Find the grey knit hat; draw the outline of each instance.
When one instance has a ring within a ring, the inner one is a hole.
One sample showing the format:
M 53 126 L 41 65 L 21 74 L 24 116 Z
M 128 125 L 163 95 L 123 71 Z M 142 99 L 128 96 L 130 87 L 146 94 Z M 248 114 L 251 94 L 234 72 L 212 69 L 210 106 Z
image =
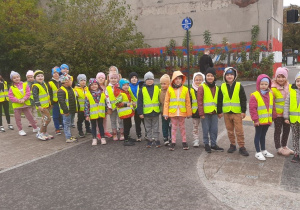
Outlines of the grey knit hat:
M 154 74 L 153 73 L 149 71 L 150 72 L 147 72 L 144 76 L 144 81 L 149 80 L 154 80 Z
M 85 74 L 80 74 L 77 76 L 77 80 L 78 84 L 81 80 L 85 80 L 86 82 L 87 79 Z

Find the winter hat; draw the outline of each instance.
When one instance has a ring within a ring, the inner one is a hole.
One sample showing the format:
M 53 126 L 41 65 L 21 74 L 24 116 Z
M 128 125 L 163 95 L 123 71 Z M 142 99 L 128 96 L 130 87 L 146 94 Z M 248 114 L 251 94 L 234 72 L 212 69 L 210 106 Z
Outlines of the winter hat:
M 65 83 L 67 81 L 71 80 L 71 76 L 68 74 L 64 74 L 60 76 L 59 79 L 61 82 L 61 83 Z
M 226 71 L 225 74 L 226 75 L 227 74 L 231 74 L 235 75 L 235 71 L 231 69 L 230 69 Z
M 91 84 L 96 83 L 100 89 L 100 86 L 97 80 L 95 79 L 97 78 L 90 78 L 89 81 L 89 88 Z
M 34 76 L 34 74 L 33 70 L 28 70 L 26 74 L 26 78 L 28 76 Z
M 194 81 L 196 76 L 202 76 L 204 82 L 205 80 L 205 75 L 204 74 L 200 72 L 197 72 L 193 74 L 193 78 L 192 87 L 196 90 L 198 90 L 199 86 L 196 85 Z
M 150 72 L 147 72 L 144 76 L 144 81 L 149 80 L 154 80 L 154 76 L 152 72 L 148 71 Z
M 66 64 L 62 64 L 60 67 L 60 69 L 68 69 L 69 71 L 69 66 Z
M 37 75 L 42 74 L 44 75 L 44 72 L 41 70 L 36 70 L 34 73 L 34 77 L 35 79 Z
M 299 77 L 300 79 L 300 72 L 298 72 L 295 77 L 295 82 Z
M 79 74 L 77 77 L 77 81 L 78 83 L 83 80 L 85 80 L 86 82 L 87 79 L 85 74 Z
M 115 66 L 110 66 L 109 71 L 111 68 L 115 68 L 118 75 L 119 73 L 118 68 Z
M 264 77 L 265 78 L 262 78 L 260 82 L 267 82 L 269 85 L 269 81 L 270 82 L 268 78 Z
M 52 77 L 54 73 L 56 73 L 60 74 L 61 73 L 61 69 L 57 66 L 56 66 L 52 68 Z
M 119 82 L 120 89 L 121 88 L 122 88 L 124 84 L 129 84 L 129 81 L 126 79 L 122 78 Z
M 13 71 L 11 71 L 10 76 L 11 81 L 13 77 L 18 75 L 19 76 L 21 75 L 17 72 Z
M 119 75 L 115 73 L 110 73 L 109 75 L 109 79 L 114 78 L 115 78 L 119 79 Z
M 170 84 L 170 76 L 168 74 L 164 74 L 160 79 L 160 83 L 165 83 Z
M 129 80 L 131 83 L 131 79 L 134 75 L 135 76 L 138 78 L 138 74 L 135 72 L 131 72 L 129 75 Z
M 102 72 L 98 72 L 96 76 L 96 79 L 102 78 L 105 79 L 105 74 Z
M 290 71 L 286 68 L 284 67 L 278 67 L 275 74 L 275 79 L 278 75 L 282 75 L 286 78 L 288 78 L 288 71 Z
M 213 67 L 209 67 L 209 69 L 208 67 L 205 73 L 205 76 L 209 73 L 213 74 L 216 78 L 216 71 Z

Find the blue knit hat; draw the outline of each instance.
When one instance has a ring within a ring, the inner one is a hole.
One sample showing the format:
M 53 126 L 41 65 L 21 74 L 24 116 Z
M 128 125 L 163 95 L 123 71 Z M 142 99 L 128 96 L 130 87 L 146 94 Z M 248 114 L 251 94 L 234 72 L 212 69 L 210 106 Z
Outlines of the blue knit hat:
M 61 69 L 57 66 L 56 65 L 53 69 L 52 67 L 52 77 L 54 73 L 56 73 L 60 74 L 61 73 Z
M 269 84 L 270 83 L 269 79 L 265 77 L 266 78 L 262 78 L 260 82 L 267 82 Z
M 119 82 L 120 89 L 121 88 L 122 88 L 124 84 L 129 84 L 129 81 L 126 79 L 122 78 Z
M 66 64 L 62 64 L 60 67 L 60 69 L 68 69 L 69 71 L 69 66 Z

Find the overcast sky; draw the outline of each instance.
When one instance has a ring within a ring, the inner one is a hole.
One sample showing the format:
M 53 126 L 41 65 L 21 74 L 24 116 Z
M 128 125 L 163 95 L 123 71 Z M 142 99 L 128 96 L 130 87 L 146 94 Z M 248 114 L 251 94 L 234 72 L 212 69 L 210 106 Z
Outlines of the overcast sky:
M 285 6 L 289 6 L 291 4 L 295 5 L 299 5 L 300 7 L 300 0 L 283 0 L 283 5 Z

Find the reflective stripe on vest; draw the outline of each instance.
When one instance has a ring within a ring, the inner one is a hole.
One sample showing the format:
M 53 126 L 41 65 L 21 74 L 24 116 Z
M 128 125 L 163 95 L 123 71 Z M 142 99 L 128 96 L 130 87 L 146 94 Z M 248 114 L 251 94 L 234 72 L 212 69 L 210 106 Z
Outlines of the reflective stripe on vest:
M 223 104 L 222 111 L 223 113 L 227 113 L 231 111 L 231 112 L 236 113 L 241 113 L 241 108 L 239 94 L 240 90 L 240 86 L 241 86 L 240 82 L 236 82 L 233 93 L 231 99 L 230 99 L 227 86 L 226 83 L 224 83 L 221 85 L 221 89 L 223 96 Z
M 76 91 L 78 100 L 80 107 L 79 111 L 84 111 L 85 97 L 86 97 L 87 87 L 82 88 L 82 87 L 75 86 L 74 90 Z
M 192 99 L 191 104 L 192 102 L 192 113 L 195 114 L 198 108 L 197 98 L 196 97 L 195 91 L 192 87 L 190 90 L 190 91 Z
M 30 99 L 34 100 L 32 90 L 32 84 L 30 87 L 27 81 L 25 83 L 29 86 L 31 95 L 30 94 Z
M 57 94 L 58 89 L 54 82 L 53 81 L 49 81 L 49 85 L 53 92 L 53 102 L 57 102 L 58 101 Z
M 87 99 L 89 100 L 90 106 L 90 119 L 106 118 L 105 117 L 105 95 L 103 91 L 101 94 L 101 95 L 99 103 L 96 103 L 90 91 L 87 91 L 86 94 Z
M 216 91 L 214 96 L 213 98 L 212 93 L 209 87 L 204 83 L 205 84 L 202 84 L 204 92 L 203 104 L 204 108 L 204 112 L 205 114 L 215 112 L 213 111 L 217 111 L 217 102 L 219 89 L 216 85 Z
M 297 93 L 295 89 L 290 89 L 290 99 L 289 106 L 290 104 L 289 113 L 289 118 L 291 123 L 293 123 L 300 122 L 300 104 L 297 103 Z
M 270 123 L 272 122 L 272 118 L 273 102 L 273 95 L 270 91 L 268 94 L 269 94 L 269 109 L 267 109 L 263 99 L 262 98 L 260 92 L 257 91 L 251 94 L 254 95 L 257 101 L 258 107 L 257 106 L 257 111 L 259 119 L 259 123 L 262 124 Z
M 175 93 L 175 91 L 171 85 L 168 89 L 170 95 L 169 112 L 170 113 L 175 113 L 178 107 L 180 110 L 180 112 L 185 113 L 187 112 L 186 107 L 186 103 L 185 101 L 186 95 L 188 92 L 188 88 L 184 86 L 182 86 L 182 88 L 181 93 L 179 98 L 177 100 L 177 97 Z
M 284 110 L 284 105 L 285 101 L 281 93 L 277 88 L 273 87 L 272 90 L 273 94 L 275 98 L 276 112 L 278 114 L 282 114 Z M 289 90 L 291 89 L 291 85 L 289 85 Z
M 4 91 L 0 91 L 0 102 L 2 102 L 6 100 L 7 101 L 9 101 L 8 92 L 8 88 L 7 83 L 5 80 L 3 83 L 4 87 Z
M 25 97 L 26 93 L 26 89 L 27 85 L 26 83 L 23 83 L 23 90 L 22 92 L 16 87 L 12 85 L 11 87 L 10 87 L 13 93 L 14 97 L 18 98 L 16 99 L 21 99 Z M 12 105 L 13 109 L 21 107 L 25 106 L 23 105 L 25 104 L 18 103 L 14 103 L 13 101 Z M 24 102 L 26 104 L 24 105 L 30 106 L 31 104 L 29 99 L 28 99 Z
M 60 89 L 64 91 L 66 95 L 65 102 L 68 109 L 69 109 L 69 95 L 67 89 L 63 86 L 61 86 Z M 72 89 L 72 90 L 74 94 L 74 98 L 76 99 L 76 94 L 73 88 Z M 78 108 L 77 100 L 75 100 L 76 106 L 76 112 Z M 63 114 L 65 113 L 63 111 L 60 106 L 60 113 Z
M 125 107 L 117 108 L 118 115 L 121 119 L 124 115 L 125 116 L 132 114 L 133 110 L 133 106 L 131 104 L 130 107 Z M 128 103 L 130 102 L 126 94 L 124 93 L 120 93 L 121 96 L 122 94 L 122 103 Z
M 116 99 L 114 95 L 113 88 L 111 86 L 107 86 L 106 89 L 107 90 L 109 99 L 111 103 L 112 109 L 115 109 L 116 107 Z
M 160 106 L 159 99 L 159 89 L 155 84 L 154 86 L 154 90 L 153 95 L 151 100 L 151 98 L 146 87 L 144 87 L 142 88 L 143 98 L 144 107 L 143 108 L 143 113 L 146 114 L 152 113 L 154 110 L 157 113 L 161 112 L 160 111 L 160 109 L 159 104 Z
M 36 83 L 32 85 L 38 87 L 39 91 L 39 101 L 41 105 L 41 107 L 46 108 L 47 108 L 51 105 L 49 93 L 47 85 L 44 82 L 45 88 L 46 86 L 46 91 L 39 83 Z M 37 107 L 36 107 L 37 109 L 39 108 Z

